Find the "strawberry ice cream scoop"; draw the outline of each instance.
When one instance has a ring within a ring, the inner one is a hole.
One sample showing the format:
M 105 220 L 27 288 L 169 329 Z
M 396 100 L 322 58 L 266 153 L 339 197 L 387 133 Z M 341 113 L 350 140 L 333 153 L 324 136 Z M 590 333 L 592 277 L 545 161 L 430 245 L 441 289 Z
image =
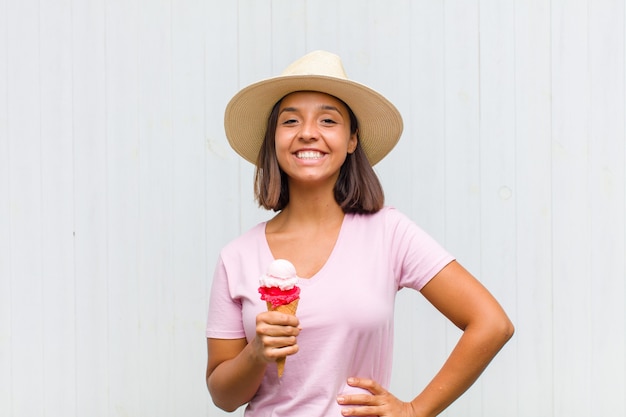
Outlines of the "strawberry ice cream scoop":
M 266 274 L 262 275 L 259 280 L 260 284 L 259 291 L 261 295 L 261 299 L 269 303 L 274 307 L 291 303 L 293 301 L 299 299 L 300 289 L 297 285 L 298 279 L 295 268 L 289 261 L 282 259 L 277 259 L 270 264 L 267 270 Z

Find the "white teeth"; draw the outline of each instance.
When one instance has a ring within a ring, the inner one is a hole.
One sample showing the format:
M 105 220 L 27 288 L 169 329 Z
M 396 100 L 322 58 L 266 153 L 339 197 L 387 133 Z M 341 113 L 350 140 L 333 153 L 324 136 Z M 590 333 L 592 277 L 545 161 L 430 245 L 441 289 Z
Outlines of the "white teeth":
M 296 153 L 296 156 L 301 159 L 318 159 L 323 157 L 323 155 L 321 152 L 313 151 L 302 151 Z

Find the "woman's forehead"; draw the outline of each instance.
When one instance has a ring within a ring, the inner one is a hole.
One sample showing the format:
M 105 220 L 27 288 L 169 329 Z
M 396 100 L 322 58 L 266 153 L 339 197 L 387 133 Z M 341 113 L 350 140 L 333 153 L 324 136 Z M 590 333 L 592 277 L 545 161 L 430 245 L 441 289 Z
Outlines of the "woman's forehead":
M 342 101 L 331 95 L 326 93 L 314 91 L 298 91 L 286 95 L 281 101 L 280 109 L 283 109 L 287 107 L 291 107 L 298 104 L 317 105 L 321 106 L 328 105 L 339 108 L 343 112 L 348 111 L 345 105 Z

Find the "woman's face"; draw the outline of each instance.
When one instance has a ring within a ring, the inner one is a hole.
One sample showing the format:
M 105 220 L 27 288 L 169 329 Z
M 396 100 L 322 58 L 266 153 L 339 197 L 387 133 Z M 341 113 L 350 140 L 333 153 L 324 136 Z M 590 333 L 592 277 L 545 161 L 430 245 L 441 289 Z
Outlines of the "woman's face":
M 292 184 L 296 183 L 311 184 L 328 182 L 334 186 L 341 167 L 345 160 L 348 153 L 352 153 L 355 149 L 357 144 L 357 134 L 350 134 L 350 120 L 348 110 L 341 101 L 325 93 L 304 91 L 292 93 L 284 97 L 280 104 L 275 139 L 276 152 L 279 165 L 288 176 Z

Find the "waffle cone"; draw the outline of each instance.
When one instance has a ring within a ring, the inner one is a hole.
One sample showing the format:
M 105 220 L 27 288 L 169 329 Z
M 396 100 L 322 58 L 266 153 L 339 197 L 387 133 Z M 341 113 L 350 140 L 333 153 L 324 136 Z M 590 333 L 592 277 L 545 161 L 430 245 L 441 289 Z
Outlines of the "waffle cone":
M 295 316 L 297 310 L 299 299 L 297 299 L 288 304 L 282 305 L 275 307 L 269 302 L 266 302 L 268 311 L 277 311 L 286 314 Z M 284 370 L 286 359 L 287 357 L 277 358 L 278 378 L 282 377 Z

